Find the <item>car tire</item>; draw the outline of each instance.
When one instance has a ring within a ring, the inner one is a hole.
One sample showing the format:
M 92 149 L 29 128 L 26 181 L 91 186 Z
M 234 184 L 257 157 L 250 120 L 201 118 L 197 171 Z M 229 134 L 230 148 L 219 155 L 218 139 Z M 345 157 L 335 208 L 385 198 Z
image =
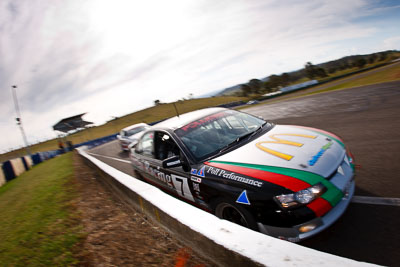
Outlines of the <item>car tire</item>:
M 245 209 L 232 201 L 227 199 L 221 198 L 213 201 L 213 209 L 214 213 L 218 218 L 222 219 L 227 220 L 240 225 L 257 231 L 258 229 L 257 224 L 253 216 Z

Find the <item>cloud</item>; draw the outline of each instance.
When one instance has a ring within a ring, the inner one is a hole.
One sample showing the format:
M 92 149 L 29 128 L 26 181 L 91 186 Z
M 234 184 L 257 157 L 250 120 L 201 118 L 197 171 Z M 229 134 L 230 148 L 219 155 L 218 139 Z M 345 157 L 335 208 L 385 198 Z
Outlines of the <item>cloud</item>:
M 398 36 L 396 36 L 388 38 L 384 40 L 383 41 L 383 49 L 386 50 L 399 50 L 400 48 L 400 35 Z
M 11 96 L 11 85 L 17 84 L 21 109 L 29 139 L 38 139 L 55 136 L 50 127 L 62 118 L 84 112 L 88 112 L 87 118 L 101 124 L 114 116 L 119 116 L 152 105 L 154 98 L 164 101 L 175 101 L 192 93 L 198 95 L 246 82 L 252 78 L 260 78 L 301 68 L 308 61 L 318 63 L 348 55 L 348 47 L 355 47 L 357 51 L 370 51 L 371 47 L 379 47 L 384 39 L 385 47 L 397 46 L 400 33 L 386 32 L 385 38 L 378 40 L 384 29 L 367 22 L 372 18 L 385 24 L 385 14 L 391 10 L 389 4 L 366 0 L 344 1 L 313 0 L 307 1 L 249 1 L 173 0 L 169 1 L 87 0 L 56 1 L 44 0 L 10 0 L 0 2 L 0 96 L 3 100 L 0 106 L 0 127 L 3 133 L 10 129 L 16 130 L 13 119 L 15 113 Z M 21 143 L 21 138 L 14 135 L 0 141 L 0 148 L 14 147 Z

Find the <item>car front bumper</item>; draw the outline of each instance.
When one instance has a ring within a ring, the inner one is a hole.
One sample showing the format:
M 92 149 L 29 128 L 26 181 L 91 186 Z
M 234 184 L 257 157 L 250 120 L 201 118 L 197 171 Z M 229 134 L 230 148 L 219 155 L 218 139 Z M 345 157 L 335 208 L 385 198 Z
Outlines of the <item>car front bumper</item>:
M 344 213 L 348 206 L 354 194 L 355 186 L 354 180 L 352 180 L 344 193 L 344 196 L 340 202 L 330 211 L 325 215 L 314 219 L 305 223 L 288 228 L 271 226 L 258 223 L 259 231 L 265 234 L 275 237 L 293 242 L 298 242 L 305 239 L 317 234 L 324 230 L 333 224 Z M 306 232 L 299 230 L 302 229 L 308 229 L 313 229 Z

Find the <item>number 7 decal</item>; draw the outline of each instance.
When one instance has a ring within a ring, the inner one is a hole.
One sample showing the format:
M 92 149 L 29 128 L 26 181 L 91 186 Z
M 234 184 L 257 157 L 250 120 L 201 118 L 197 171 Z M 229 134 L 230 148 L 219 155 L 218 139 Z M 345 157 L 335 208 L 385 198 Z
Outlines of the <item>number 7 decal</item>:
M 171 174 L 172 181 L 176 192 L 178 195 L 192 201 L 194 201 L 194 199 L 189 188 L 188 181 L 188 179 L 184 177 Z

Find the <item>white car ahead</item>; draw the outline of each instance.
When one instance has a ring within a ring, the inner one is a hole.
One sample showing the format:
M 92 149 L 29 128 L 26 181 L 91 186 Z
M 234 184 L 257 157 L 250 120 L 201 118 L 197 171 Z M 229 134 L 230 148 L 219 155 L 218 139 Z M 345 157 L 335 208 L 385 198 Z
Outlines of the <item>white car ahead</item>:
M 141 137 L 145 130 L 150 129 L 148 128 L 152 127 L 145 123 L 139 123 L 127 127 L 122 129 L 117 137 L 120 143 L 122 151 L 128 151 L 129 149 L 129 145 L 137 143 L 138 139 Z

